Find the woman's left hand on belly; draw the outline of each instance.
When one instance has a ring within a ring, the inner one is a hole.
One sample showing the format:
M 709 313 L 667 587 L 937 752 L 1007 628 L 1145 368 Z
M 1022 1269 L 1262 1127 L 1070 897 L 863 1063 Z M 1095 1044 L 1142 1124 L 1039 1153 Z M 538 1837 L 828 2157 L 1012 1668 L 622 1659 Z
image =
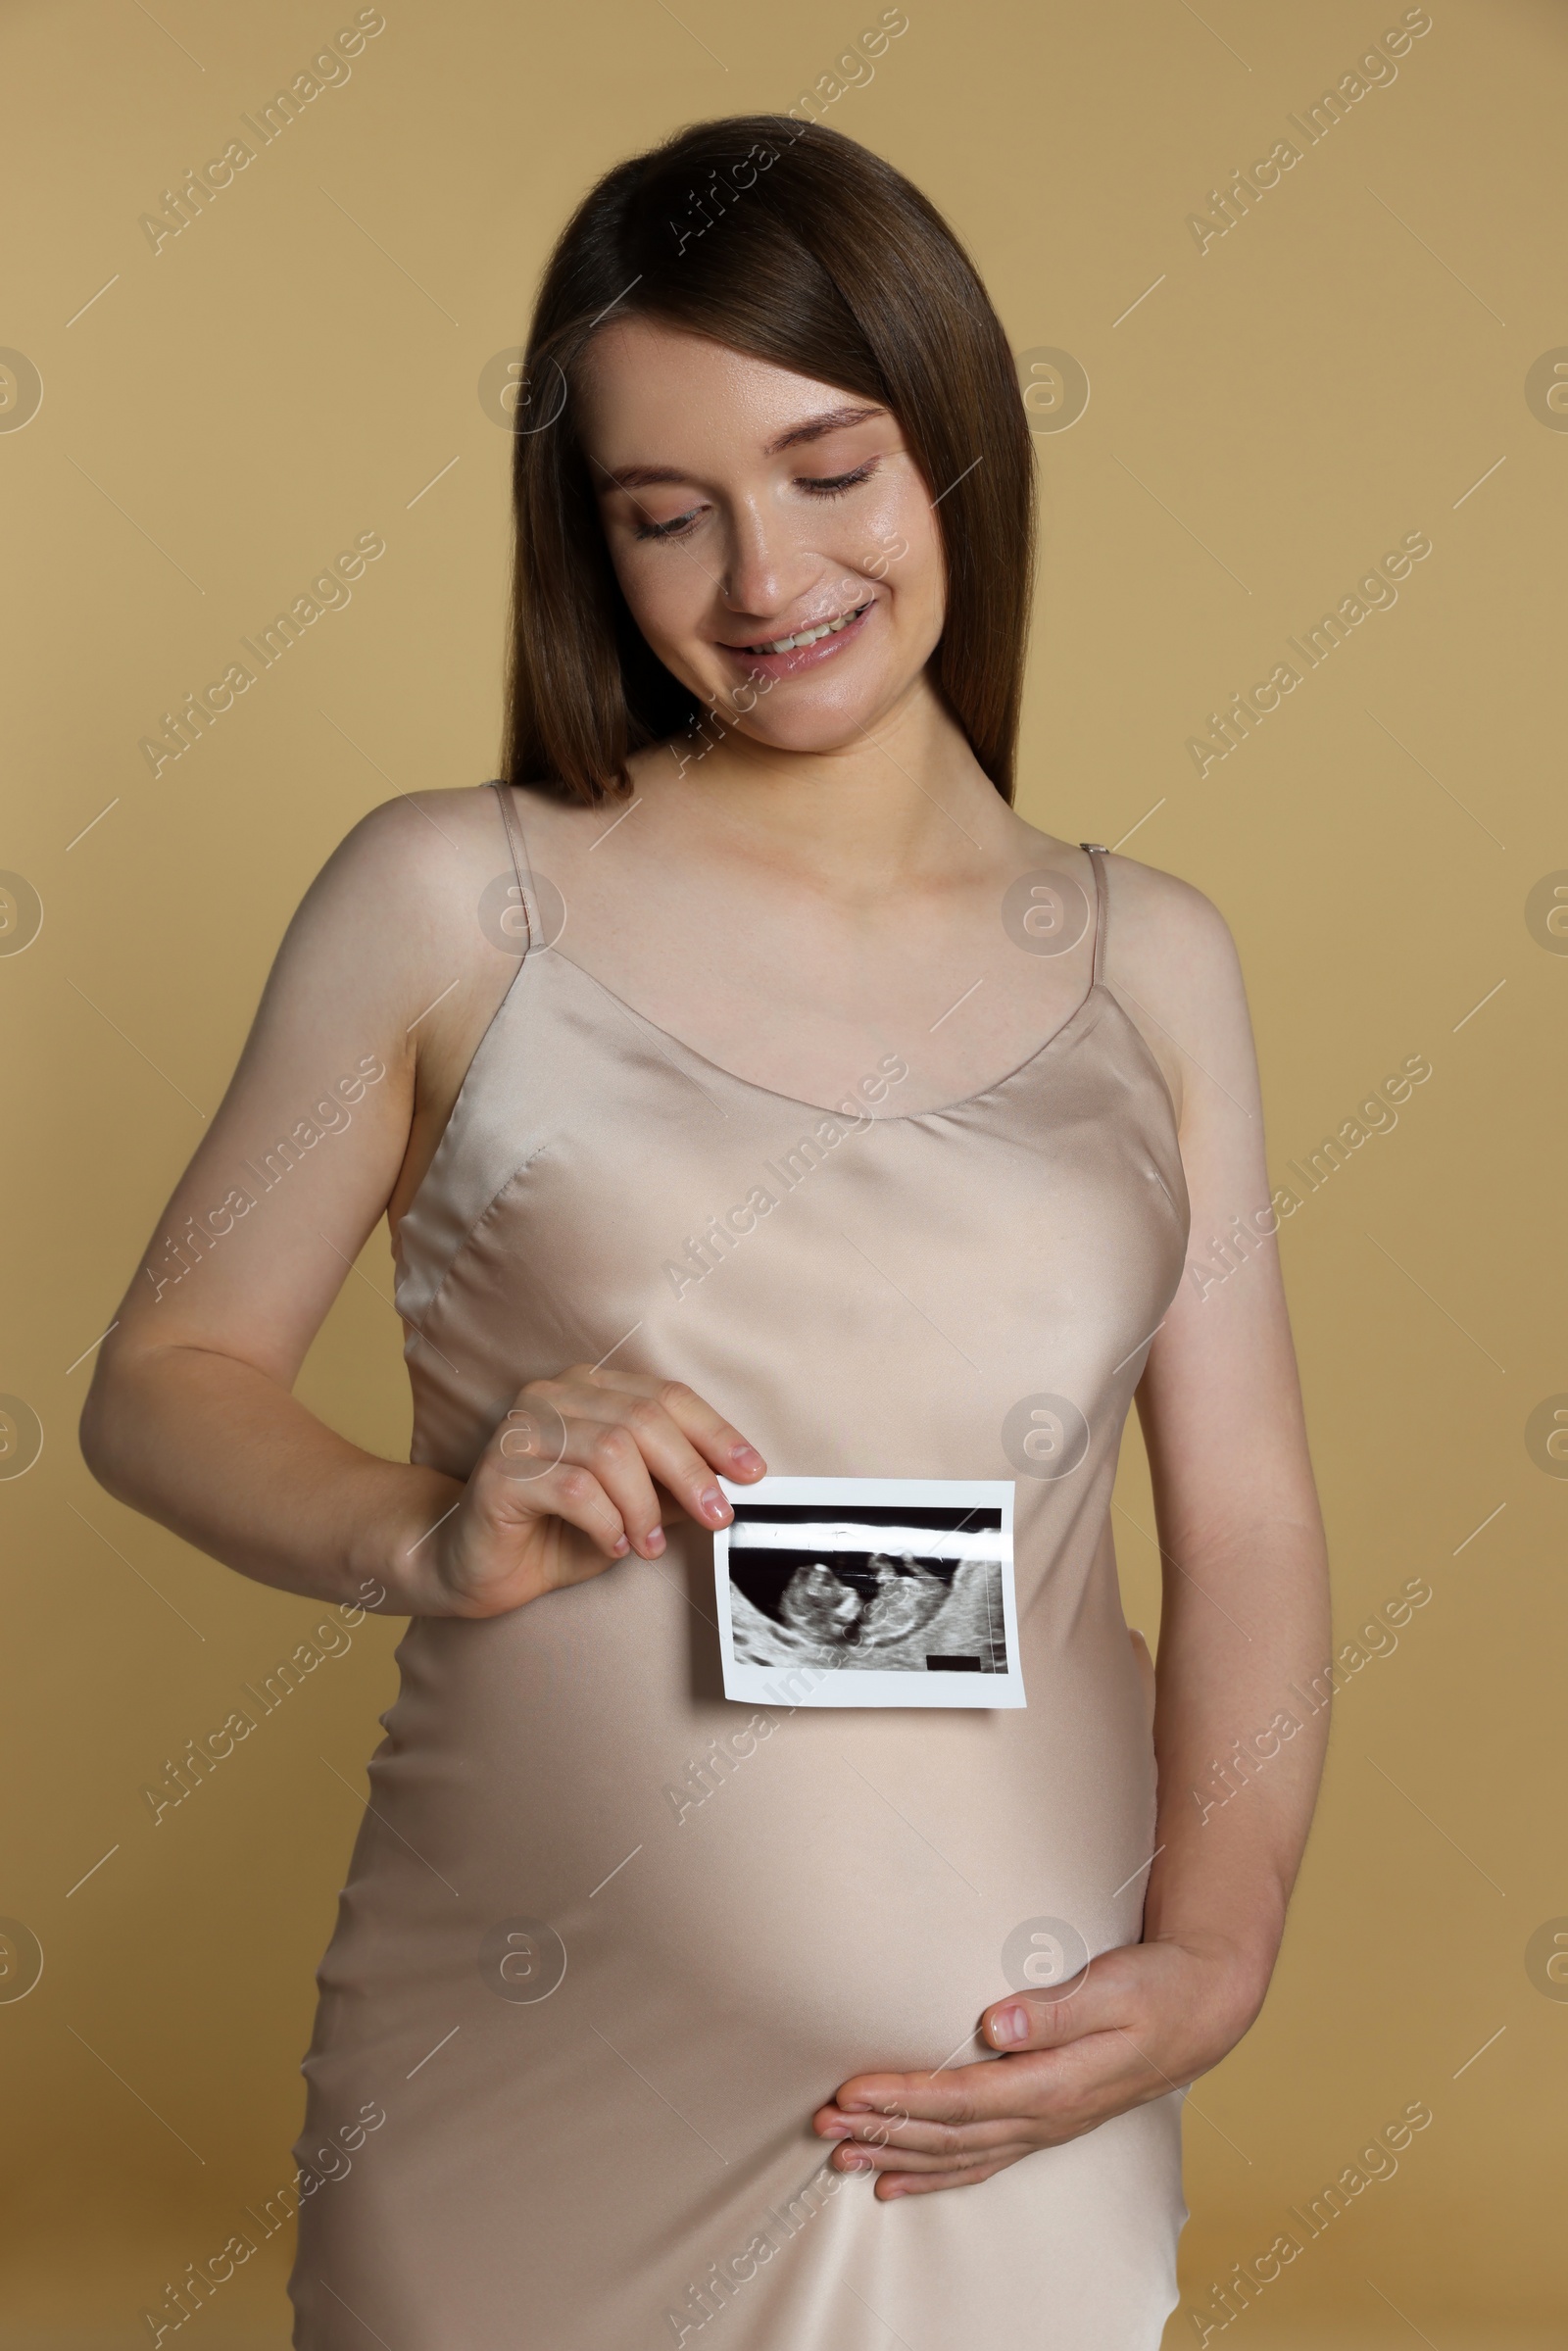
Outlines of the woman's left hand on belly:
M 1264 1993 L 1255 1968 L 1231 1950 L 1205 1950 L 1166 1939 L 1107 1950 L 1056 1991 L 1013 1994 L 984 2010 L 978 2030 L 986 2043 L 1004 2053 L 998 2059 L 931 2073 L 859 2075 L 846 2082 L 811 2120 L 819 2136 L 839 2141 L 830 2159 L 835 2169 L 876 2171 L 878 2198 L 980 2183 L 1026 2155 L 1078 2137 L 1114 2116 L 1186 2085 L 1228 2054 L 1255 2017 Z

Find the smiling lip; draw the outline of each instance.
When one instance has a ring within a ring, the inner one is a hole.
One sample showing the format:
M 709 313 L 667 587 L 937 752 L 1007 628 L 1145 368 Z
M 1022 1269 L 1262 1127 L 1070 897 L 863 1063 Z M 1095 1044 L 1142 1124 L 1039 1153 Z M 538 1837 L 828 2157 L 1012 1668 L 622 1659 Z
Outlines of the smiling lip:
M 842 628 L 783 653 L 763 653 L 747 646 L 726 645 L 722 647 L 750 677 L 760 675 L 775 678 L 792 676 L 832 657 L 858 635 L 874 608 L 876 599 L 872 598 Z M 822 627 L 819 621 L 806 624 L 811 627 Z

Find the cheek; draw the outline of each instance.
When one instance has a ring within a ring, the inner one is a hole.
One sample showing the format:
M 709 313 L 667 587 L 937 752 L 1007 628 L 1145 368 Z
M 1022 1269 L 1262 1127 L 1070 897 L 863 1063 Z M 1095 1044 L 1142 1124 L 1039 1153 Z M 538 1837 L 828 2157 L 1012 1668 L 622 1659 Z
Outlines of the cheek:
M 654 647 L 674 646 L 702 631 L 702 623 L 712 605 L 711 584 L 705 569 L 675 545 L 624 540 L 612 548 L 612 568 L 635 623 Z
M 863 565 L 872 555 L 882 556 L 890 579 L 902 573 L 914 580 L 940 560 L 940 535 L 937 518 L 923 484 L 912 474 L 881 484 L 857 516 L 854 537 L 866 543 L 859 560 Z
M 895 613 L 900 622 L 940 623 L 945 605 L 945 558 L 939 518 L 924 483 L 912 471 L 906 479 L 888 484 L 879 496 L 868 502 L 855 533 L 857 566 L 892 592 Z
M 898 534 L 892 541 L 886 567 L 875 570 L 883 597 L 891 597 L 889 647 L 896 662 L 920 664 L 930 657 L 944 626 L 947 601 L 945 553 L 936 518 L 922 494 L 918 507 L 904 501 L 888 526 Z

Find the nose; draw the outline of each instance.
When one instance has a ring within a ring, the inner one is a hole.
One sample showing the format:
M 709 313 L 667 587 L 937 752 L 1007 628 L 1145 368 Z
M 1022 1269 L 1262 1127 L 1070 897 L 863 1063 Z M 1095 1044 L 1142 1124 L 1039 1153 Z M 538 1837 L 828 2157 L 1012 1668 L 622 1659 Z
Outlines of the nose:
M 760 500 L 738 502 L 731 515 L 725 567 L 718 587 L 729 613 L 767 623 L 797 608 L 821 576 L 822 563 L 799 540 L 800 524 Z

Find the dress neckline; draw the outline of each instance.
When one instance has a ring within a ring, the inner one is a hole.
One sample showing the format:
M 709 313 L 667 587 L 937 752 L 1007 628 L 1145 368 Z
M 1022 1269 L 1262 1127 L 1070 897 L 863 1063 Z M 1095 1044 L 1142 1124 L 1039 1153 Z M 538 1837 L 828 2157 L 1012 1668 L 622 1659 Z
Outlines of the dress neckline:
M 519 999 L 529 969 L 549 958 L 569 970 L 597 996 L 668 1049 L 668 1054 L 692 1063 L 710 1079 L 745 1095 L 783 1105 L 805 1116 L 841 1119 L 845 1113 L 765 1088 L 718 1064 L 617 995 L 586 967 L 552 947 L 531 946 L 523 955 L 475 1047 L 431 1157 L 398 1221 L 392 1243 L 399 1267 L 404 1266 L 404 1233 L 419 1230 L 417 1215 L 454 1151 L 461 1147 L 462 1135 L 488 1059 Z M 1155 1079 L 1174 1140 L 1180 1127 L 1169 1087 L 1144 1037 L 1103 981 L 1092 978 L 1083 998 L 1065 1021 L 1016 1066 L 996 1081 L 961 1100 L 924 1111 L 871 1114 L 872 1125 L 911 1127 L 922 1122 L 956 1118 L 999 1096 L 1050 1059 L 1102 1004 L 1108 1004 Z
M 580 976 L 596 992 L 640 1026 L 715 1078 L 748 1094 L 762 1097 L 813 1117 L 842 1119 L 844 1110 L 810 1102 L 750 1080 L 714 1061 L 618 995 L 589 969 L 552 946 L 530 948 L 513 984 L 517 985 L 528 963 L 549 956 Z M 879 1125 L 947 1118 L 972 1109 L 1031 1071 L 1096 1007 L 1096 1000 L 1109 993 L 1102 981 L 1092 978 L 1082 999 L 1061 1024 L 1022 1060 L 997 1080 L 959 1100 L 919 1111 L 871 1113 L 872 1122 Z

